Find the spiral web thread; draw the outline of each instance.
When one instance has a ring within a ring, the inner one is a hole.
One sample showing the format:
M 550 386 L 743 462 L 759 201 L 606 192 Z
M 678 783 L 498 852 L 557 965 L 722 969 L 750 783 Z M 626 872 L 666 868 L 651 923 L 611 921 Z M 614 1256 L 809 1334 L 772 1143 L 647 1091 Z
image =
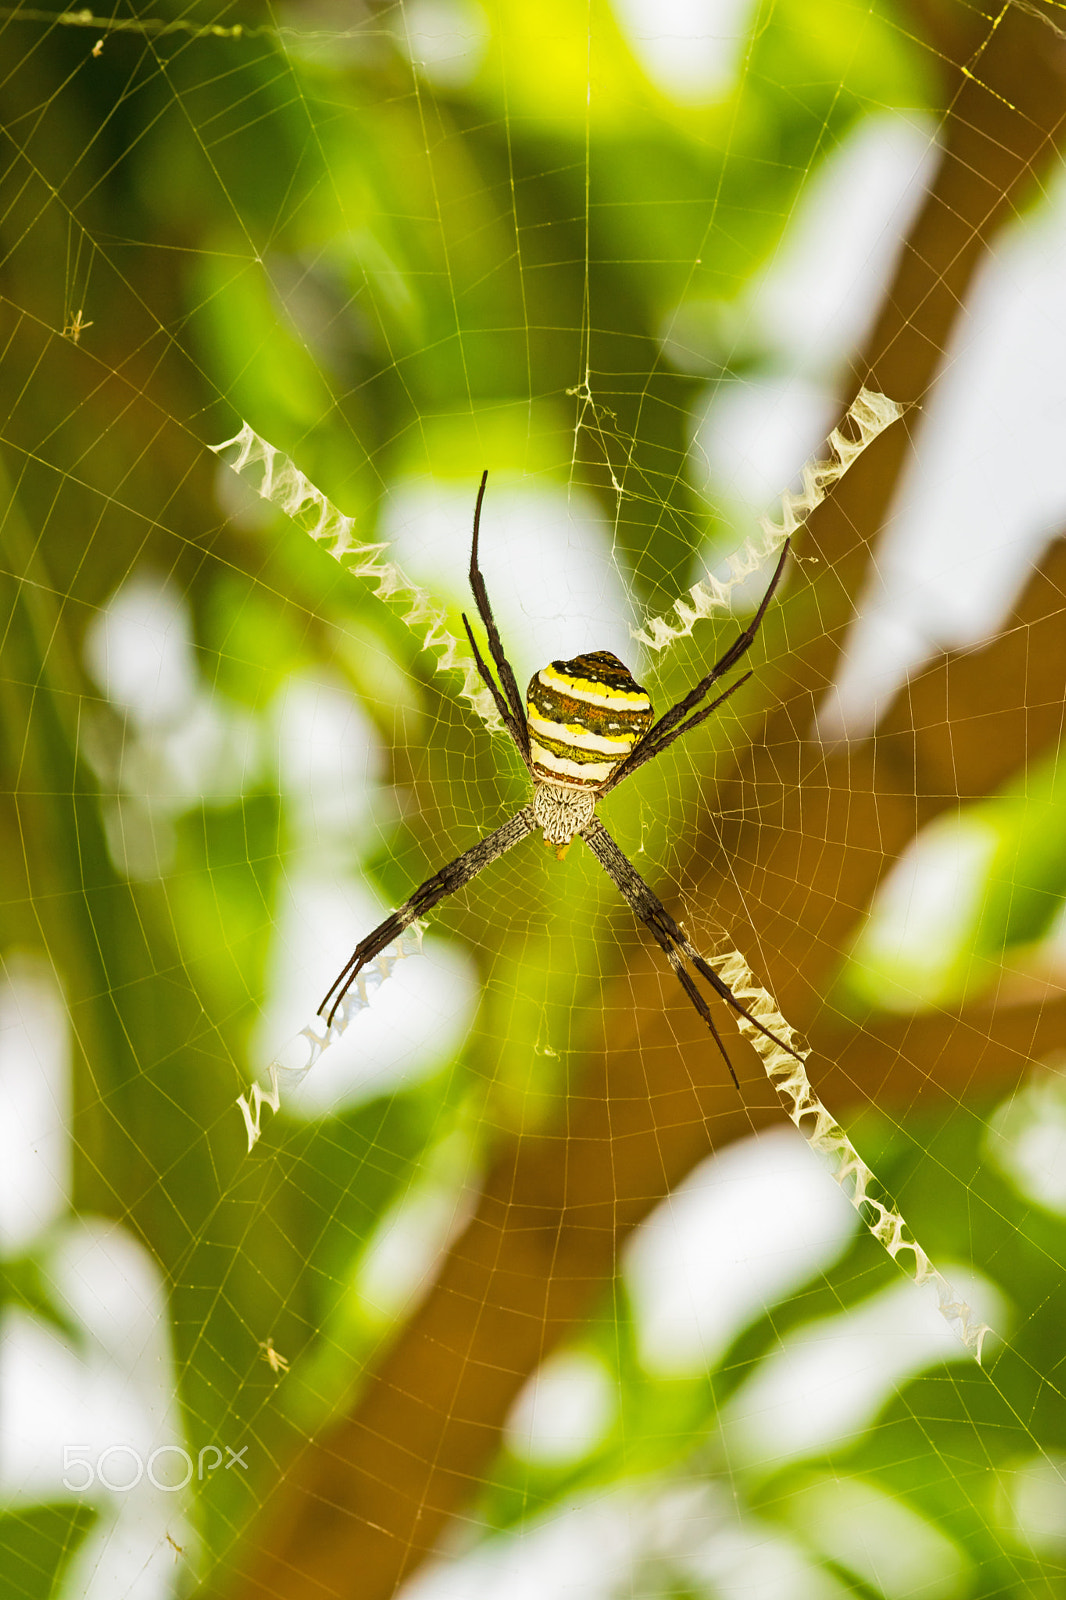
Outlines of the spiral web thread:
M 903 415 L 903 406 L 880 393 L 861 387 L 844 420 L 859 434 L 857 438 L 847 438 L 837 426 L 829 436 L 830 458 L 808 461 L 801 472 L 801 489 L 784 493 L 781 500 L 782 521 L 776 524 L 767 516 L 760 519 L 760 536 L 754 536 L 728 558 L 728 576 L 722 581 L 709 574 L 675 602 L 671 616 L 648 617 L 632 637 L 656 652 L 692 633 L 695 624 L 718 611 L 730 609 L 731 590 L 761 568 L 802 525 L 856 460 L 884 430 Z
M 492 732 L 503 731 L 494 705 L 457 638 L 446 628 L 443 611 L 393 563 L 383 557 L 388 543 L 369 544 L 356 538 L 354 519 L 345 516 L 299 470 L 293 462 L 245 423 L 238 435 L 210 448 L 218 455 L 235 450 L 227 463 L 239 476 L 250 477 L 259 495 L 291 518 L 353 574 L 373 582 L 380 597 L 398 606 L 404 622 L 436 657 L 438 670 L 462 673 L 462 696 Z M 742 1016 L 736 1023 L 755 1048 L 794 1125 L 828 1163 L 829 1171 L 872 1235 L 917 1286 L 933 1285 L 940 1315 L 979 1362 L 987 1325 L 980 1324 L 910 1233 L 900 1212 L 869 1192 L 876 1178 L 813 1090 L 803 1064 Z M 800 491 L 783 494 L 781 523 L 760 519 L 761 538 L 751 539 L 729 559 L 729 576 L 723 582 L 709 575 L 674 604 L 673 620 L 653 616 L 634 637 L 656 651 L 691 633 L 697 622 L 729 606 L 731 590 L 763 565 L 802 524 L 870 443 L 902 415 L 903 407 L 881 394 L 862 388 L 846 415 L 859 437 L 849 440 L 837 427 L 829 437 L 830 459 L 809 461 L 802 470 Z M 415 923 L 362 970 L 328 1024 L 317 1017 L 288 1042 L 268 1066 L 266 1086 L 258 1082 L 236 1100 L 243 1116 L 250 1152 L 261 1135 L 262 1109 L 280 1110 L 282 1085 L 294 1086 L 364 1010 L 400 960 L 420 949 L 424 923 Z M 758 984 L 742 955 L 735 950 L 711 959 L 722 979 L 763 1025 L 807 1054 L 768 991 Z M 249 469 L 263 468 L 258 483 Z
M 403 958 L 419 952 L 426 923 L 420 921 L 414 923 L 363 968 L 337 1007 L 330 1023 L 318 1016 L 292 1038 L 278 1053 L 267 1069 L 265 1087 L 259 1082 L 253 1083 L 248 1095 L 238 1096 L 237 1104 L 244 1119 L 250 1152 L 262 1134 L 261 1119 L 263 1106 L 277 1113 L 280 1108 L 282 1086 L 293 1088 L 318 1061 L 324 1051 L 342 1035 L 353 1021 L 367 1009 L 373 996 Z
M 978 1323 L 970 1306 L 960 1298 L 914 1238 L 899 1211 L 870 1193 L 871 1187 L 879 1187 L 876 1177 L 814 1091 L 804 1065 L 810 1050 L 786 1021 L 769 992 L 758 983 L 739 950 L 708 958 L 735 996 L 767 1028 L 798 1050 L 802 1059 L 796 1059 L 744 1017 L 735 1016 L 737 1027 L 758 1052 L 768 1078 L 783 1102 L 789 1118 L 811 1146 L 827 1163 L 831 1174 L 875 1240 L 919 1288 L 931 1283 L 936 1296 L 937 1308 L 958 1339 L 980 1363 L 983 1340 L 991 1330 L 986 1324 Z
M 404 623 L 416 634 L 423 648 L 434 654 L 438 671 L 458 671 L 463 679 L 460 694 L 492 734 L 505 732 L 493 702 L 465 648 L 446 625 L 445 615 L 426 590 L 412 581 L 396 563 L 385 558 L 388 542 L 368 543 L 357 538 L 355 520 L 343 514 L 296 466 L 290 458 L 259 435 L 245 422 L 236 436 L 210 447 L 233 471 L 250 482 L 261 498 L 276 506 L 322 546 L 345 569 L 373 584 L 379 597 L 396 606 Z M 228 450 L 236 452 L 229 459 L 223 455 Z

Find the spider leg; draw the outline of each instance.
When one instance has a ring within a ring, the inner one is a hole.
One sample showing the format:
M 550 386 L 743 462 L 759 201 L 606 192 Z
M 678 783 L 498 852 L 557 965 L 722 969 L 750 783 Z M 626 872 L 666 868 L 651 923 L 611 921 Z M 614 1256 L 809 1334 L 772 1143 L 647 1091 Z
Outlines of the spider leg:
M 656 756 L 676 738 L 707 719 L 754 674 L 750 671 L 741 676 L 708 706 L 689 718 L 666 737 L 663 743 L 652 743 L 646 735 L 636 746 L 628 758 L 617 767 L 612 775 L 600 788 L 600 794 L 606 793 L 634 771 Z
M 472 649 L 479 674 L 489 690 L 492 696 L 501 719 L 528 767 L 529 763 L 526 745 L 528 737 L 525 721 L 518 723 L 509 705 L 481 654 L 466 614 L 462 613 L 462 620 Z
M 502 689 L 511 710 L 511 719 L 503 717 L 528 765 L 529 749 L 525 705 L 512 668 L 506 656 L 491 606 L 484 578 L 478 565 L 478 550 L 481 510 L 485 493 L 488 473 L 486 469 L 482 476 L 476 503 L 472 539 L 469 581 L 479 615 L 486 631 L 491 655 L 496 667 Z M 479 659 L 475 645 L 475 654 L 482 677 L 487 681 L 487 669 Z M 499 697 L 494 689 L 494 697 L 499 708 Z M 469 624 L 465 624 L 472 640 Z
M 686 717 L 705 697 L 715 682 L 735 665 L 751 646 L 759 630 L 783 573 L 792 541 L 786 538 L 777 565 L 757 610 L 750 622 L 702 680 L 648 729 L 631 754 L 615 771 L 603 792 L 612 787 L 653 756 L 658 754 L 704 716 L 685 722 Z M 704 712 L 705 716 L 740 686 L 739 682 Z
M 639 919 L 647 926 L 666 954 L 672 968 L 696 1009 L 707 1024 L 725 1060 L 734 1084 L 739 1087 L 734 1069 L 705 1001 L 683 965 L 686 959 L 733 1010 L 790 1055 L 801 1060 L 796 1051 L 773 1033 L 736 998 L 729 987 L 699 953 L 651 889 L 639 875 L 599 820 L 595 817 L 580 833 L 592 852 Z
M 427 913 L 442 900 L 467 884 L 485 867 L 508 851 L 535 829 L 532 806 L 526 806 L 498 829 L 422 883 L 399 909 L 392 913 L 357 945 L 352 955 L 325 996 L 317 1012 L 323 1016 L 328 1005 L 327 1026 L 331 1026 L 341 1002 L 362 968 L 416 920 Z

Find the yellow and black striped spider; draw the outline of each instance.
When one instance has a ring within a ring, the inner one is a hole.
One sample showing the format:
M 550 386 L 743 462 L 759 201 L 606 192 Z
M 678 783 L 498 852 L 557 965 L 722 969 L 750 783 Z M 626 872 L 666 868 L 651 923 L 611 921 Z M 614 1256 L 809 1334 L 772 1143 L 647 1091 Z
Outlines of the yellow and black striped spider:
M 538 828 L 560 858 L 579 834 L 638 917 L 651 931 L 696 1010 L 706 1023 L 736 1084 L 736 1074 L 707 1004 L 686 967 L 686 961 L 734 1011 L 793 1056 L 797 1053 L 746 1009 L 697 950 L 595 816 L 596 801 L 685 733 L 705 720 L 752 675 L 747 671 L 710 704 L 695 712 L 714 684 L 739 661 L 753 642 L 782 575 L 790 547 L 787 539 L 768 587 L 751 622 L 694 688 L 656 722 L 649 697 L 617 656 L 602 650 L 546 665 L 530 680 L 524 705 L 512 667 L 505 654 L 478 562 L 479 525 L 488 472 L 482 478 L 475 508 L 469 580 L 499 680 L 485 663 L 465 613 L 463 620 L 479 672 L 533 781 L 532 799 L 506 823 L 432 876 L 358 945 L 318 1009 L 331 1026 L 337 1010 L 362 968 L 419 918 Z

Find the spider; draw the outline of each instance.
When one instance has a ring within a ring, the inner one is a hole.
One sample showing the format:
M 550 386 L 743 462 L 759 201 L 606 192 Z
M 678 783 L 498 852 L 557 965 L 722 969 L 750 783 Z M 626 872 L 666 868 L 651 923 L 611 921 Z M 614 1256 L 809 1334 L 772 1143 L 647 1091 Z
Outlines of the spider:
M 787 539 L 767 589 L 752 620 L 693 689 L 655 721 L 649 696 L 615 655 L 600 650 L 551 663 L 532 676 L 524 705 L 515 675 L 505 653 L 478 562 L 479 528 L 488 472 L 482 475 L 474 516 L 469 581 L 499 681 L 485 662 L 465 612 L 462 618 L 479 673 L 533 781 L 533 797 L 512 818 L 421 884 L 406 902 L 360 942 L 318 1008 L 330 1027 L 339 1005 L 362 968 L 412 924 L 538 828 L 561 860 L 575 836 L 580 835 L 638 918 L 652 933 L 697 1012 L 706 1024 L 738 1089 L 736 1074 L 703 994 L 697 988 L 686 961 L 737 1014 L 798 1060 L 798 1053 L 764 1026 L 741 1002 L 702 956 L 594 814 L 597 801 L 690 730 L 711 716 L 753 673 L 747 672 L 697 712 L 713 685 L 739 661 L 754 641 L 781 577 L 791 545 Z

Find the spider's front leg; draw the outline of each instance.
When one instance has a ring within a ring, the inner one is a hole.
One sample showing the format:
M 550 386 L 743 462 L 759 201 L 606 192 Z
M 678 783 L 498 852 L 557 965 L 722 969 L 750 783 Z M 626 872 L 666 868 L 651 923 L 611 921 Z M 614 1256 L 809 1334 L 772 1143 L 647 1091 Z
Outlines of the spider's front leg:
M 325 1014 L 328 1005 L 327 1027 L 332 1026 L 334 1018 L 346 994 L 362 969 L 414 922 L 427 913 L 443 899 L 463 887 L 484 868 L 526 837 L 537 826 L 533 805 L 523 808 L 506 823 L 421 884 L 401 907 L 392 913 L 357 945 L 352 955 L 325 996 L 318 1010 L 319 1015 Z

